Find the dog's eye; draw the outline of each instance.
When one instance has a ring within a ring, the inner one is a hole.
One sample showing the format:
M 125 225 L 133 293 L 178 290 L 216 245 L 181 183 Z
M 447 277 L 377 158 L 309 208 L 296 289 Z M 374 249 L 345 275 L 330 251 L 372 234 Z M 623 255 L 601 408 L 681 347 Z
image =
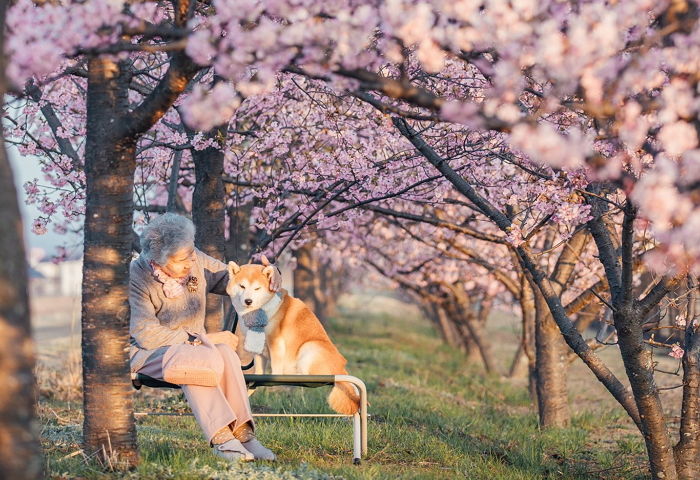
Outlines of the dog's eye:
M 256 287 L 258 288 L 253 289 L 257 291 L 258 290 L 260 290 L 260 287 Z
M 243 289 L 245 289 L 245 286 L 241 284 L 242 285 L 238 285 Z

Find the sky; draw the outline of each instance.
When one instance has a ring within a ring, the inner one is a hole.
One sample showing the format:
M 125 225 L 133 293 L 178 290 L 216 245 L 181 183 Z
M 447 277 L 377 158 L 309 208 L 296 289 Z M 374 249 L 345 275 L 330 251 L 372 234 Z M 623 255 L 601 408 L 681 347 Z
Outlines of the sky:
M 12 145 L 7 145 L 10 162 L 15 180 L 15 185 L 17 190 L 24 227 L 25 243 L 29 253 L 31 249 L 40 248 L 44 250 L 46 254 L 51 254 L 57 246 L 64 245 L 68 239 L 70 245 L 80 241 L 80 237 L 74 234 L 59 235 L 53 232 L 51 226 L 48 227 L 48 233 L 41 235 L 37 235 L 31 231 L 32 221 L 40 214 L 35 205 L 26 205 L 26 194 L 23 187 L 24 183 L 35 178 L 42 179 L 43 175 L 38 161 L 35 157 L 27 156 L 23 158 Z

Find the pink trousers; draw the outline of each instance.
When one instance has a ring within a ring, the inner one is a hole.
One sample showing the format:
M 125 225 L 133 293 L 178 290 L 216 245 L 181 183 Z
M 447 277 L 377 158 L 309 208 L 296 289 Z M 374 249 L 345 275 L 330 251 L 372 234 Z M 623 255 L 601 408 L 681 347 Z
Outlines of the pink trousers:
M 214 434 L 224 427 L 229 425 L 233 431 L 240 425 L 249 422 L 254 427 L 252 415 L 248 397 L 247 388 L 242 371 L 239 356 L 226 344 L 216 344 L 217 349 L 224 361 L 224 371 L 222 379 L 219 385 L 212 387 L 193 385 L 181 385 L 182 390 L 193 413 L 207 440 L 211 441 Z M 162 380 L 162 358 L 169 347 L 161 347 L 154 352 L 138 372 Z

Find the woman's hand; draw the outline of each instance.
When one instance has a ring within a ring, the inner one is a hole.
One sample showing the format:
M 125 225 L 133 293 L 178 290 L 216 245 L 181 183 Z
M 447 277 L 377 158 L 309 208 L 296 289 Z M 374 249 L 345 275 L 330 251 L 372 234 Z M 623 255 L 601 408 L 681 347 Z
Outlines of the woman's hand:
M 208 333 L 207 337 L 212 343 L 217 344 L 224 344 L 229 345 L 235 352 L 237 348 L 239 341 L 238 337 L 230 331 L 219 331 L 221 332 Z
M 262 263 L 265 268 L 263 271 L 270 279 L 269 290 L 272 292 L 276 292 L 280 289 L 282 281 L 281 273 L 275 265 L 271 264 L 265 255 L 262 255 L 261 260 Z

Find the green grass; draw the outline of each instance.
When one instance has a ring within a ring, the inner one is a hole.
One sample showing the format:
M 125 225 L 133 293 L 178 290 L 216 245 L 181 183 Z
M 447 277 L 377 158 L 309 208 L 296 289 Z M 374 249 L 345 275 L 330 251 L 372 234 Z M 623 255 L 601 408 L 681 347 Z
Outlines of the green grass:
M 360 314 L 356 304 L 343 308 L 328 330 L 348 360 L 349 372 L 365 380 L 370 398 L 369 454 L 358 467 L 351 464 L 352 426 L 346 419 L 258 419 L 258 437 L 277 453 L 279 460 L 275 464 L 231 466 L 211 455 L 192 417 L 152 417 L 137 421 L 142 463 L 135 472 L 114 472 L 79 454 L 66 457 L 79 449 L 81 415 L 74 401 L 69 409 L 64 399 L 43 400 L 40 406 L 43 439 L 50 475 L 55 478 L 216 478 L 283 479 L 290 478 L 407 479 L 451 479 L 644 478 L 644 448 L 638 435 L 631 435 L 623 426 L 629 422 L 617 411 L 576 411 L 570 428 L 541 432 L 525 389 L 494 376 L 485 376 L 477 367 L 467 364 L 461 354 L 443 346 L 428 324 L 409 309 L 387 308 Z M 251 397 L 254 412 L 330 412 L 324 400 L 328 389 L 262 388 Z M 180 393 L 150 390 L 137 393 L 137 409 L 188 410 Z

